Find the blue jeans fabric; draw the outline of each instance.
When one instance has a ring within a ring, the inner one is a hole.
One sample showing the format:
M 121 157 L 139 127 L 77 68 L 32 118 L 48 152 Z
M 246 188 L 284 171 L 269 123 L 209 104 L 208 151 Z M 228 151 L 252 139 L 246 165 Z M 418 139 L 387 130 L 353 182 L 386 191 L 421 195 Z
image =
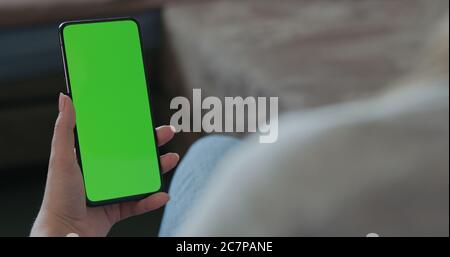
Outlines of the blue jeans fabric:
M 178 166 L 176 170 L 169 188 L 169 192 L 171 199 L 166 206 L 163 217 L 159 233 L 159 236 L 174 236 L 177 230 L 186 220 L 186 216 L 191 206 L 193 206 L 204 191 L 207 183 L 214 175 L 216 166 L 218 163 L 228 151 L 239 144 L 239 139 L 227 136 L 212 135 L 204 137 L 195 142 L 188 151 Z

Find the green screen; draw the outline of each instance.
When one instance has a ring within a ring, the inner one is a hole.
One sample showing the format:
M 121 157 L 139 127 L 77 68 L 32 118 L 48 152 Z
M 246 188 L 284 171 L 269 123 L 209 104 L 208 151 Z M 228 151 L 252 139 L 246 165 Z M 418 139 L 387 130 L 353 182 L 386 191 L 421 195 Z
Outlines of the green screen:
M 76 113 L 76 127 L 78 136 L 79 150 L 78 156 L 81 162 L 87 198 L 93 202 L 103 201 L 150 193 L 158 191 L 161 185 L 158 157 L 155 141 L 140 42 L 139 30 L 136 22 L 129 20 L 116 20 L 82 23 L 66 24 L 62 30 L 62 38 L 65 52 L 66 66 L 72 97 Z

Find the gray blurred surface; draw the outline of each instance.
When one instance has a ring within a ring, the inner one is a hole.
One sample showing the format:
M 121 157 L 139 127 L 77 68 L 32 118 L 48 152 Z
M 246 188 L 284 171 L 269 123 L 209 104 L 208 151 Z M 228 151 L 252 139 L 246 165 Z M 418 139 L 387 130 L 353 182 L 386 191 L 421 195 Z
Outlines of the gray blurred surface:
M 164 13 L 164 23 L 173 62 L 179 65 L 180 79 L 184 84 L 184 93 L 191 94 L 191 88 L 202 88 L 204 95 L 227 96 L 243 95 L 280 96 L 280 107 L 284 110 L 314 107 L 350 100 L 370 95 L 388 86 L 390 82 L 407 72 L 417 63 L 417 54 L 422 48 L 425 40 L 424 33 L 432 29 L 440 18 L 448 12 L 449 2 L 445 0 L 377 0 L 343 1 L 321 0 L 314 1 L 300 0 L 276 1 L 268 0 L 250 1 L 213 1 L 202 3 L 169 6 Z M 180 91 L 175 82 L 174 89 Z

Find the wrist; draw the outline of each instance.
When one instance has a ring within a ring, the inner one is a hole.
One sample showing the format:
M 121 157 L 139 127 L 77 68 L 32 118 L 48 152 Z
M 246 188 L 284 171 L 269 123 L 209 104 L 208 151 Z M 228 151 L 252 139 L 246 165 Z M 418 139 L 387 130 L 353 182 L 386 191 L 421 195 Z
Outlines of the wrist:
M 62 218 L 49 212 L 43 211 L 41 210 L 37 217 L 30 233 L 30 237 L 62 237 L 79 235 L 78 231 L 66 221 Z

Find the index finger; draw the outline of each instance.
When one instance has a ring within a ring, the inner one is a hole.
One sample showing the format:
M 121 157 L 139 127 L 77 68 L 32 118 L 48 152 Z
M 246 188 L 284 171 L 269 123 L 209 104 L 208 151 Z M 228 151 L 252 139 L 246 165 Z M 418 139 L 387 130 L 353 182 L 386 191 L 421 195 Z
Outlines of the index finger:
M 174 136 L 175 132 L 176 131 L 174 127 L 169 125 L 164 125 L 166 126 L 163 126 L 156 128 L 156 130 L 158 146 L 161 146 L 165 144 L 171 140 Z

